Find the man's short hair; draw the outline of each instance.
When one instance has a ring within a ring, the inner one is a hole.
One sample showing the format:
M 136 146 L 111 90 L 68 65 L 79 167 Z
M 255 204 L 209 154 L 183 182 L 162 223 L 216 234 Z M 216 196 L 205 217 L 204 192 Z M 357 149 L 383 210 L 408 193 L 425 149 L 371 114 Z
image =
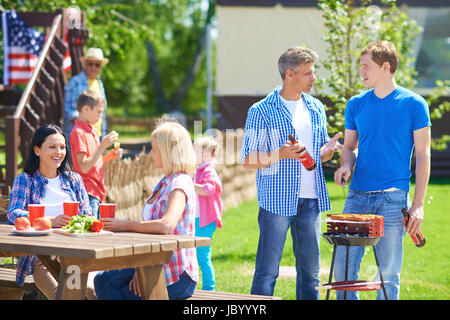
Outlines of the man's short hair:
M 373 42 L 368 45 L 362 50 L 361 55 L 367 54 L 371 54 L 371 59 L 381 67 L 385 61 L 390 64 L 390 72 L 395 73 L 397 69 L 398 65 L 398 57 L 395 46 L 390 42 L 382 40 L 384 41 L 379 41 Z
M 284 81 L 286 70 L 288 69 L 292 69 L 303 63 L 309 63 L 311 62 L 316 63 L 318 59 L 318 54 L 309 48 L 297 46 L 290 48 L 285 52 L 281 55 L 278 61 L 278 66 L 281 77 Z
M 100 94 L 94 91 L 90 90 L 86 90 L 80 94 L 77 100 L 77 110 L 80 112 L 83 107 L 87 105 L 88 106 L 92 109 L 99 105 L 103 105 L 104 107 L 105 101 L 104 97 Z

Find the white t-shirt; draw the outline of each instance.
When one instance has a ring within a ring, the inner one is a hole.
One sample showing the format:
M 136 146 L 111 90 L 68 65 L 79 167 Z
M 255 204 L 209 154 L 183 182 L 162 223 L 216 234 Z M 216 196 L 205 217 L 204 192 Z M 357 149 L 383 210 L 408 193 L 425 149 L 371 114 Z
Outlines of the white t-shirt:
M 299 142 L 303 144 L 311 155 L 313 155 L 313 139 L 311 118 L 310 113 L 302 98 L 297 101 L 287 100 L 281 97 L 280 97 L 282 101 L 286 106 L 292 116 L 292 124 L 297 134 Z M 305 169 L 302 164 L 301 170 L 300 198 L 318 198 L 316 189 L 315 170 L 309 171 Z
M 45 208 L 45 216 L 49 216 L 52 217 L 64 214 L 63 203 L 65 201 L 72 201 L 70 195 L 63 190 L 61 186 L 61 180 L 59 176 L 55 178 L 48 178 L 48 183 L 46 189 L 44 200 Z

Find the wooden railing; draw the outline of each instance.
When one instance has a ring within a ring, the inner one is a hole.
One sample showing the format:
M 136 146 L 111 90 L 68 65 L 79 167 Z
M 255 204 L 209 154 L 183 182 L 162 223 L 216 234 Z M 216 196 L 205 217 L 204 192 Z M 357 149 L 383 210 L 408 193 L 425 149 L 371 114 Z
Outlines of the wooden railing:
M 66 52 L 67 48 L 61 39 L 57 36 L 57 32 L 61 25 L 62 14 L 57 14 L 54 19 L 44 47 L 41 52 L 36 66 L 32 74 L 31 78 L 27 84 L 15 111 L 12 115 L 6 116 L 5 121 L 6 159 L 6 186 L 11 186 L 18 171 L 18 153 L 20 149 L 23 159 L 27 158 L 28 149 L 35 131 L 39 127 L 47 123 L 54 123 L 61 124 L 63 109 L 65 76 L 62 69 L 63 59 Z
M 83 52 L 88 36 L 88 30 L 84 28 L 77 29 L 73 28 L 69 30 L 68 34 L 69 38 L 69 42 L 70 54 L 72 58 L 72 66 L 71 70 L 72 76 L 79 74 L 83 69 L 83 67 L 80 58 L 84 56 L 84 52 Z

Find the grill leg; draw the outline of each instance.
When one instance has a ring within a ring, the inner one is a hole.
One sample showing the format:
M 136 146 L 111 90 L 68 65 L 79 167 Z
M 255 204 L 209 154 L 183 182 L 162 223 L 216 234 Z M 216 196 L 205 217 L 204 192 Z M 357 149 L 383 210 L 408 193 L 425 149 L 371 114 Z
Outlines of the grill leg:
M 387 295 L 385 286 L 381 270 L 376 253 L 375 246 L 373 246 L 373 250 L 375 258 L 375 259 L 378 269 L 380 275 L 380 279 L 382 284 L 382 287 L 385 298 L 385 300 L 388 300 L 388 296 Z
M 335 245 L 334 245 L 332 257 L 332 259 L 330 271 L 328 284 L 330 284 L 332 283 L 332 279 L 334 270 L 335 259 L 337 246 Z M 331 289 L 328 289 L 327 292 L 326 296 L 326 300 L 329 300 L 329 296 L 330 292 Z

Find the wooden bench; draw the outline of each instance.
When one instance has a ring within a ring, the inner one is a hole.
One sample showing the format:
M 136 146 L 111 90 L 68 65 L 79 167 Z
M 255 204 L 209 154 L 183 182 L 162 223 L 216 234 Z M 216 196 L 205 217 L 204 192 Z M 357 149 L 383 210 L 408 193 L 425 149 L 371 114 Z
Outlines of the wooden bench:
M 1 212 L 0 210 L 0 223 L 8 223 L 8 220 L 6 212 Z
M 7 268 L 3 267 L 0 267 L 0 300 L 21 300 L 25 291 L 32 291 L 39 290 L 35 284 L 32 276 L 27 276 L 24 283 L 23 287 L 18 286 L 16 282 L 16 269 Z
M 281 300 L 281 298 L 272 296 L 257 295 L 249 294 L 234 293 L 226 292 L 209 291 L 203 290 L 196 290 L 193 295 L 186 300 Z
M 21 300 L 25 291 L 34 291 L 38 289 L 34 282 L 32 276 L 27 276 L 23 287 L 18 286 L 16 282 L 16 270 L 10 268 L 0 267 L 0 300 Z M 282 300 L 278 297 L 259 295 L 247 294 L 223 292 L 200 290 L 196 290 L 193 296 L 192 296 L 186 300 Z

